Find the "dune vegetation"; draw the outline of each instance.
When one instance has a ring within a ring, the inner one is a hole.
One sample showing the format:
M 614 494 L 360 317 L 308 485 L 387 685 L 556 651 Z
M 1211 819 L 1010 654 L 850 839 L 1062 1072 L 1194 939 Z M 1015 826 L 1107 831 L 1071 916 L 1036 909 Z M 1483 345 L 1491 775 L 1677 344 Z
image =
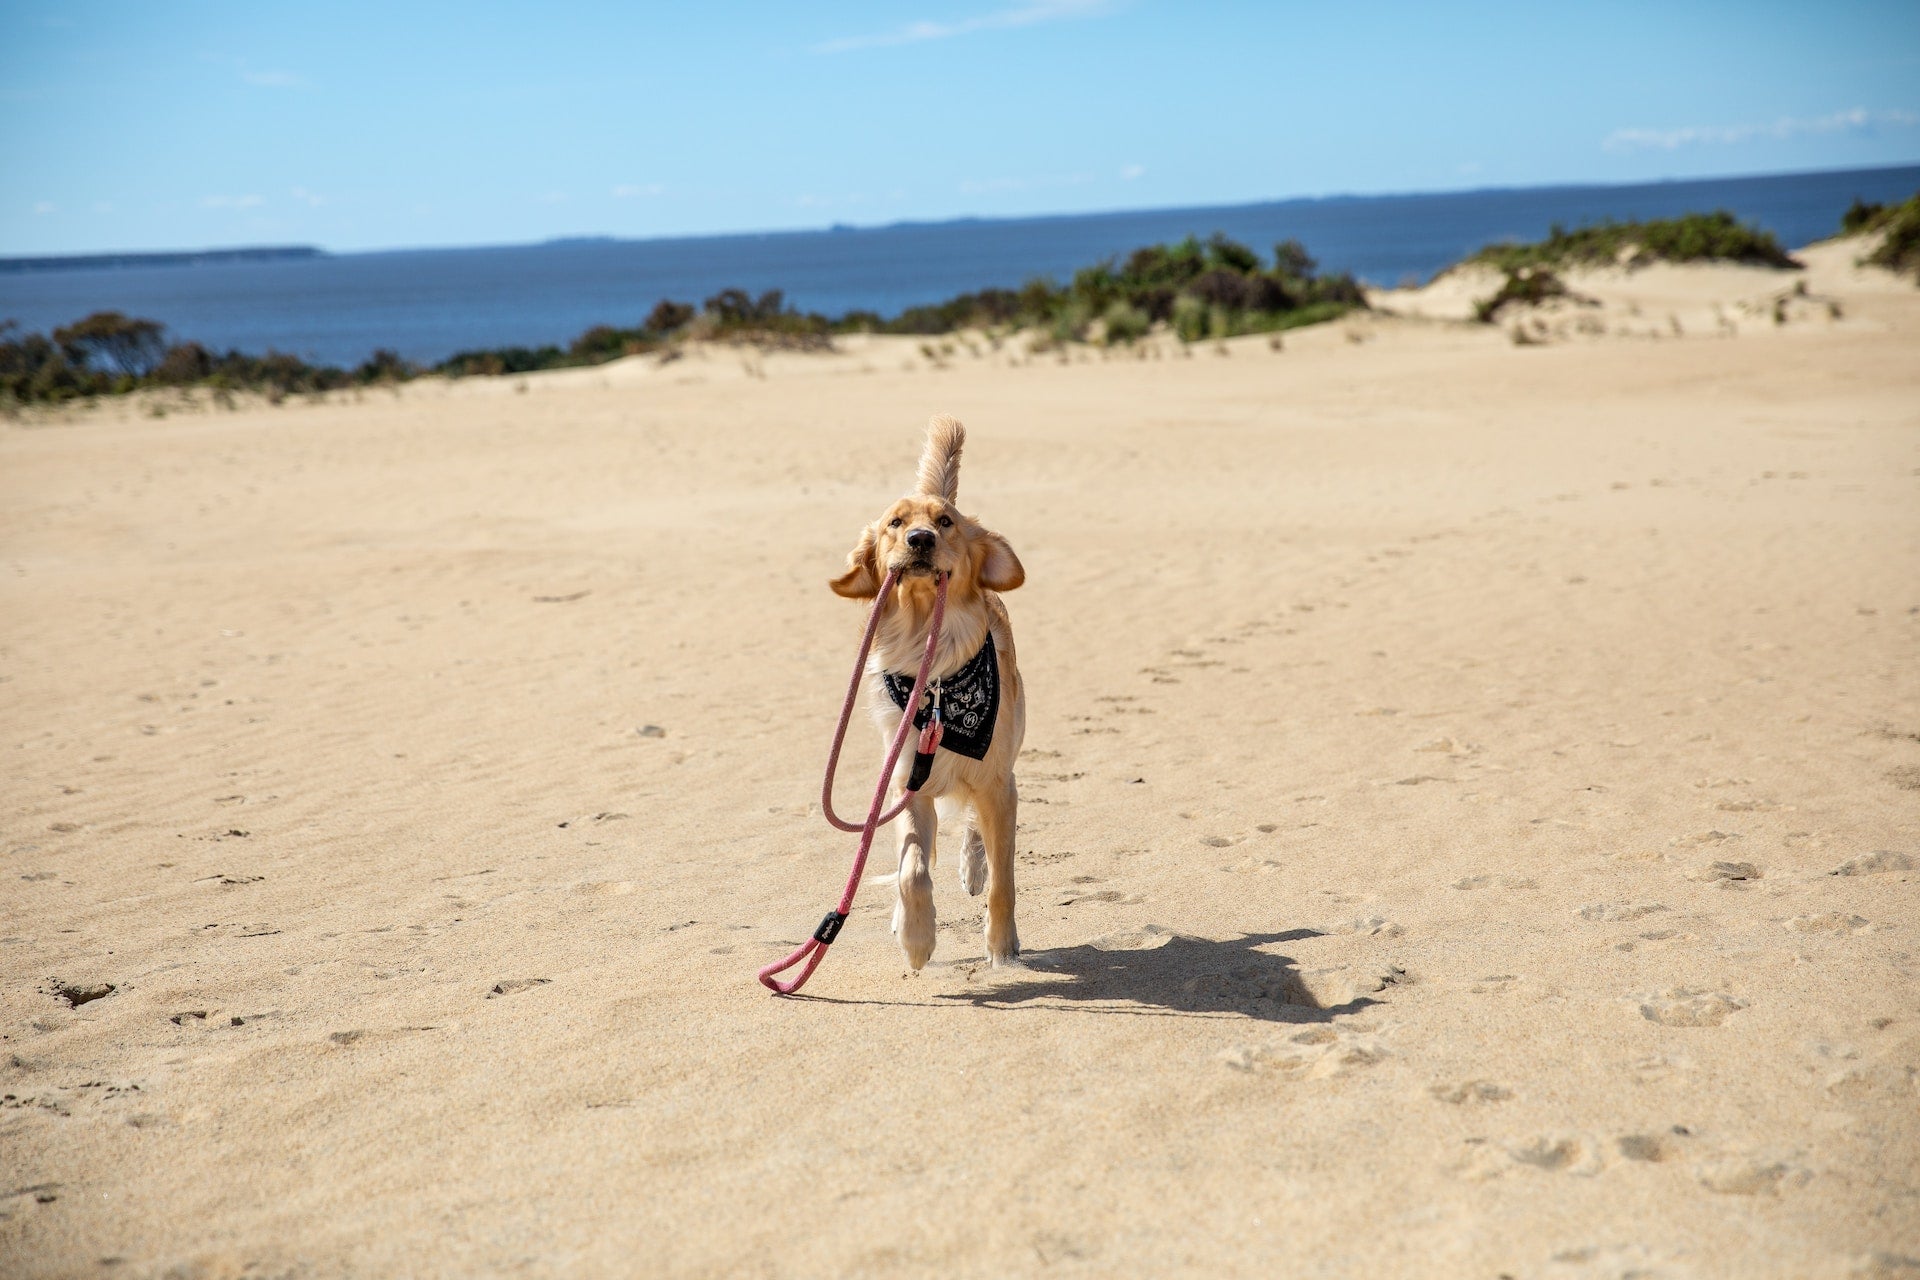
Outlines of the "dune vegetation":
M 96 313 L 46 334 L 22 332 L 13 322 L 0 323 L 0 410 L 150 389 L 201 388 L 223 401 L 242 391 L 276 402 L 287 396 L 401 382 L 423 376 L 494 376 L 591 365 L 640 354 L 672 360 L 687 342 L 702 341 L 801 351 L 830 349 L 836 335 L 856 333 L 937 336 L 975 328 L 998 336 L 1025 333 L 1034 347 L 1084 343 L 1125 346 L 1160 330 L 1188 343 L 1318 324 L 1367 305 L 1362 285 L 1347 273 L 1325 274 L 1299 241 L 1282 241 L 1268 258 L 1218 233 L 1138 249 L 1079 269 L 1065 282 L 1037 276 L 1018 287 L 989 288 L 907 308 L 892 317 L 858 309 L 835 317 L 793 309 L 781 291 L 722 290 L 698 304 L 663 298 L 637 325 L 594 325 L 568 343 L 464 350 L 428 367 L 409 362 L 391 350 L 379 350 L 353 369 L 314 364 L 288 353 L 215 352 L 193 341 L 170 342 L 160 322 L 111 312 Z M 1717 210 L 1670 219 L 1553 227 L 1543 241 L 1490 244 L 1465 261 L 1505 272 L 1505 284 L 1481 305 L 1480 319 L 1492 322 L 1506 305 L 1571 296 L 1556 272 L 1584 266 L 1685 262 L 1726 262 L 1789 269 L 1800 266 L 1771 233 Z M 1885 233 L 1866 261 L 1920 277 L 1920 195 L 1894 207 L 1856 204 L 1842 218 L 1846 231 Z
M 1067 283 L 1036 277 L 1017 289 L 992 288 L 905 310 L 893 317 L 857 310 L 835 318 L 792 309 L 779 289 L 754 295 L 737 288 L 724 289 L 700 303 L 661 300 L 638 325 L 594 325 L 567 344 L 468 350 L 426 367 L 381 349 L 352 370 L 313 364 L 287 353 L 214 353 L 195 341 L 168 343 L 162 323 L 113 312 L 95 313 L 49 334 L 23 333 L 14 324 L 0 324 L 0 406 L 52 403 L 150 388 L 205 388 L 222 398 L 246 391 L 277 401 L 291 394 L 311 394 L 435 375 L 454 377 L 512 374 L 594 365 L 626 356 L 656 354 L 669 359 L 688 341 L 712 341 L 788 350 L 829 350 L 835 335 L 857 332 L 933 336 L 974 328 L 1004 333 L 1032 331 L 1041 345 L 1077 342 L 1131 344 L 1163 324 L 1182 341 L 1223 338 L 1322 322 L 1366 305 L 1362 288 L 1349 274 L 1325 275 L 1297 240 L 1278 244 L 1271 261 L 1219 234 L 1148 247 L 1080 269 Z
M 1606 220 L 1569 230 L 1555 223 L 1545 240 L 1529 243 L 1505 242 L 1487 246 L 1466 260 L 1512 273 L 1523 268 L 1564 269 L 1583 266 L 1636 266 L 1654 263 L 1726 262 L 1794 270 L 1801 266 L 1769 231 L 1741 222 L 1727 210 L 1708 213 L 1691 213 L 1672 219 L 1619 222 Z
M 1862 264 L 1882 267 L 1920 282 L 1920 192 L 1900 203 L 1890 206 L 1855 201 L 1842 217 L 1842 233 L 1848 235 L 1881 234 L 1880 242 L 1860 260 Z

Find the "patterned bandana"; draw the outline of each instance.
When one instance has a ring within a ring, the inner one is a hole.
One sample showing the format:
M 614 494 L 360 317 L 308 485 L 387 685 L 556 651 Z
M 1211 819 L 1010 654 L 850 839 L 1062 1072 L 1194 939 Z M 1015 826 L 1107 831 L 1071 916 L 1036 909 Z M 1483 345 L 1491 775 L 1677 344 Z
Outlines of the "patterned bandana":
M 929 721 L 933 702 L 937 696 L 944 726 L 939 747 L 976 760 L 984 759 L 991 742 L 999 703 L 1000 685 L 995 648 L 990 634 L 977 654 L 960 669 L 942 679 L 930 681 L 925 699 L 913 722 L 916 728 L 924 728 Z M 896 706 L 905 710 L 915 682 L 915 673 L 881 672 L 889 696 Z

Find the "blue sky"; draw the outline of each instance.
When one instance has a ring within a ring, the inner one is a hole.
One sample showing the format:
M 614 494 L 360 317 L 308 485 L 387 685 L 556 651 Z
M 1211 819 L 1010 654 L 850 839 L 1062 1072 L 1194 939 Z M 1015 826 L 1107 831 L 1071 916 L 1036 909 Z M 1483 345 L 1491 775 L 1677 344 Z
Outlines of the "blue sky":
M 647 236 L 1258 201 L 1296 196 L 1651 179 L 1920 162 L 1920 3 L 1511 5 L 1177 3 L 1172 0 L 993 0 L 884 4 L 43 4 L 11 0 L 0 8 L 0 254 L 291 243 L 346 249 L 520 242 L 574 234 Z

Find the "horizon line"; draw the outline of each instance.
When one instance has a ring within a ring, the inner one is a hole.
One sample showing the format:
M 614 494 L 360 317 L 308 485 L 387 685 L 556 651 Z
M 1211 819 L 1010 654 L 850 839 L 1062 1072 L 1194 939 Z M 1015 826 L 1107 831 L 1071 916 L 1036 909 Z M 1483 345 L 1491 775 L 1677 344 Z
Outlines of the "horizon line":
M 337 250 L 314 244 L 238 244 L 26 254 L 0 254 L 0 260 L 10 263 L 276 251 L 311 251 L 330 257 L 536 248 L 586 242 L 634 244 L 840 234 L 985 223 L 1007 223 L 1251 209 L 1281 205 L 1461 196 L 1528 191 L 1613 190 L 1698 183 L 1889 172 L 1920 168 L 1920 159 L 1884 165 L 1657 178 L 1627 182 L 1576 181 L 1502 184 L 1440 189 L 1349 192 L 1286 196 L 1224 203 L 1156 205 L 1081 211 L 1009 215 L 958 214 L 946 217 L 896 219 L 888 222 L 859 224 L 846 222 L 737 231 L 685 232 L 648 235 L 584 232 L 561 233 L 536 240 L 376 247 Z

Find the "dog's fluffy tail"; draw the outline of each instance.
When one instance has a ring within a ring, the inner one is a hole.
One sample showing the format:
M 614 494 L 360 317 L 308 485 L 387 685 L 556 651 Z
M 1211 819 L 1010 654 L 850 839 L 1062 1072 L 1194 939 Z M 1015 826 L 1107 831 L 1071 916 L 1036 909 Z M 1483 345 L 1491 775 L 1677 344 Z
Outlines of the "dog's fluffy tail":
M 929 421 L 926 445 L 919 466 L 917 493 L 940 498 L 950 503 L 957 503 L 959 464 L 965 437 L 964 427 L 956 418 L 940 414 Z

